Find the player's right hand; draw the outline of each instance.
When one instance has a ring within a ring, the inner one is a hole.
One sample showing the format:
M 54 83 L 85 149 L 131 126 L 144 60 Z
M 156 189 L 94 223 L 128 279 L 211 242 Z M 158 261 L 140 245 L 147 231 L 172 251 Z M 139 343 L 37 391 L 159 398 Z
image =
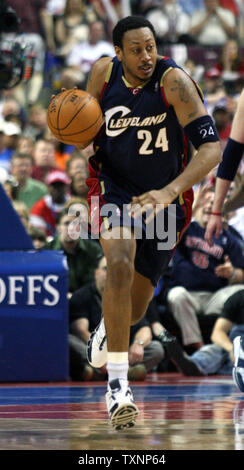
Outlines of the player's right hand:
M 62 92 L 66 91 L 66 88 L 62 87 L 61 89 L 61 93 Z M 56 96 L 57 95 L 53 94 L 51 95 L 51 99 L 55 98 Z M 74 91 L 75 90 L 79 88 L 76 86 L 73 87 Z
M 205 234 L 205 239 L 211 247 L 213 244 L 213 234 L 217 240 L 222 232 L 223 225 L 222 221 L 222 217 L 214 215 L 210 215 L 206 229 Z

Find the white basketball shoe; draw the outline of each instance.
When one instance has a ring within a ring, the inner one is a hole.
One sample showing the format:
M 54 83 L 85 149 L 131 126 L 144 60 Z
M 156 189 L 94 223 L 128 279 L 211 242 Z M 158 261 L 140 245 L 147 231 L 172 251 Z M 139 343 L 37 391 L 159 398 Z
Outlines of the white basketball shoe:
M 113 426 L 116 430 L 122 430 L 134 426 L 136 418 L 139 412 L 137 407 L 134 401 L 133 396 L 131 390 L 128 386 L 127 381 L 116 379 L 108 382 L 108 389 L 106 395 L 106 401 L 108 412 L 111 422 Z M 125 382 L 125 384 L 122 383 Z
M 90 337 L 87 347 L 87 357 L 88 361 L 92 367 L 96 368 L 100 368 L 106 364 L 107 360 L 107 346 L 106 331 L 105 326 L 104 319 L 103 316 L 101 321 L 97 327 L 93 332 Z
M 232 370 L 233 379 L 236 385 L 239 389 L 240 391 L 244 392 L 244 346 L 243 337 L 239 336 L 235 337 L 233 342 L 234 348 L 234 357 L 235 361 L 234 366 Z

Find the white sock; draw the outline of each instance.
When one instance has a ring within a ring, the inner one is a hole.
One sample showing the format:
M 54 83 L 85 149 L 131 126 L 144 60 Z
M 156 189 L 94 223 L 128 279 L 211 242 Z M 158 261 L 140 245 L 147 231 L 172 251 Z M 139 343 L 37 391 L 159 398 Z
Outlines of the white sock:
M 125 381 L 124 385 L 127 385 L 128 381 L 128 369 L 129 365 L 128 358 L 128 352 L 118 353 L 112 353 L 108 352 L 107 359 L 108 382 L 109 382 L 115 379 L 119 379 Z

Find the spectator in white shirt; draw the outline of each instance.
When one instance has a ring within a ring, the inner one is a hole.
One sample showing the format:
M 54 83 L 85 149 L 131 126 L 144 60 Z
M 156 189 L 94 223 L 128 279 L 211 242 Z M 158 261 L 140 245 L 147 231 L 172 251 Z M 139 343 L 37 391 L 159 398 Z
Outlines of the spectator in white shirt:
M 219 5 L 219 0 L 204 0 L 205 8 L 194 13 L 193 13 L 189 33 L 195 38 L 199 44 L 207 46 L 212 45 L 220 46 L 224 45 L 227 40 L 234 37 L 236 33 L 236 22 L 234 14 L 230 10 L 223 8 Z
M 156 32 L 157 38 L 160 42 L 163 41 L 165 42 L 176 43 L 182 35 L 187 35 L 190 25 L 190 17 L 183 10 L 176 0 L 162 0 L 157 7 L 152 9 L 145 15 L 148 20 L 152 23 L 154 27 Z
M 68 56 L 66 60 L 66 65 L 70 67 L 78 67 L 86 76 L 90 71 L 94 62 L 102 56 L 106 56 L 113 57 L 115 53 L 113 45 L 109 42 L 103 39 L 104 37 L 104 27 L 102 22 L 96 21 L 90 25 L 89 32 L 89 37 L 88 41 L 84 41 L 76 45 Z

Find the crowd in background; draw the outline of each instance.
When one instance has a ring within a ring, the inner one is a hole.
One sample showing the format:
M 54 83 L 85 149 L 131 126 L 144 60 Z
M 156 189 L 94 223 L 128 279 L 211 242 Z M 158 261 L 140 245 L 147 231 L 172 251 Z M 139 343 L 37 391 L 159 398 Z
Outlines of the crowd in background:
M 242 0 L 32 0 L 6 0 L 6 4 L 14 9 L 21 21 L 19 31 L 1 35 L 8 41 L 18 41 L 31 45 L 35 60 L 31 78 L 10 89 L 1 89 L 0 94 L 0 181 L 33 241 L 35 249 L 62 249 L 68 258 L 69 270 L 69 298 L 89 282 L 95 282 L 95 271 L 98 279 L 104 268 L 97 264 L 102 256 L 99 244 L 92 240 L 71 239 L 66 226 L 70 224 L 69 207 L 75 203 L 88 208 L 86 200 L 88 189 L 85 182 L 88 175 L 88 159 L 93 153 L 93 145 L 82 151 L 72 146 L 58 142 L 47 126 L 46 111 L 52 95 L 58 93 L 62 87 L 85 89 L 87 79 L 93 63 L 102 56 L 115 56 L 110 34 L 118 19 L 131 14 L 142 15 L 151 21 L 155 28 L 159 53 L 163 55 L 169 55 L 197 81 L 202 88 L 206 108 L 213 117 L 224 149 L 231 130 L 231 125 L 237 102 L 244 85 L 244 9 Z M 176 304 L 186 300 L 181 291 L 174 296 L 167 296 L 174 284 L 170 285 L 172 273 L 171 268 L 166 276 L 159 284 L 147 319 L 152 328 L 152 339 L 161 333 L 161 325 L 168 326 L 178 333 L 183 346 L 197 349 L 210 340 L 207 329 L 213 326 L 211 315 L 218 313 L 216 309 L 210 310 L 207 322 L 201 309 L 191 310 L 191 322 L 180 317 Z M 228 215 L 227 230 L 231 229 L 231 235 L 226 255 L 232 268 L 243 270 L 244 208 Z M 215 170 L 195 189 L 194 218 L 199 227 L 204 227 L 206 214 L 213 194 L 215 178 Z M 229 268 L 229 275 L 218 274 L 224 282 L 216 284 L 216 291 L 227 286 L 233 272 Z M 163 354 L 159 354 L 161 370 L 168 370 L 170 366 Z M 241 165 L 231 191 L 238 185 L 240 175 L 244 170 Z M 235 283 L 244 288 L 241 272 Z M 185 322 L 193 329 L 189 332 L 184 329 Z M 88 378 L 91 371 L 85 370 L 83 378 Z M 203 258 L 195 262 L 202 268 Z M 184 288 L 183 278 L 177 285 Z M 230 260 L 232 251 L 236 249 L 234 258 Z M 193 243 L 188 236 L 187 243 Z

